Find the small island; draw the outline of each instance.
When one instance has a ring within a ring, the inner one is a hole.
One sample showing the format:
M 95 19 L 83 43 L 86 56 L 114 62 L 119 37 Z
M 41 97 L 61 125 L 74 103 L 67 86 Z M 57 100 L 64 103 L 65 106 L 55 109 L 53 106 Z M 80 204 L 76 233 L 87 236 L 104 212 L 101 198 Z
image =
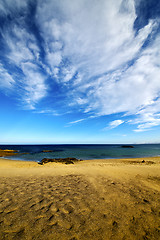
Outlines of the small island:
M 42 152 L 44 153 L 53 152 L 53 150 L 43 150 Z
M 134 148 L 134 146 L 130 145 L 123 145 L 120 147 L 125 148 Z

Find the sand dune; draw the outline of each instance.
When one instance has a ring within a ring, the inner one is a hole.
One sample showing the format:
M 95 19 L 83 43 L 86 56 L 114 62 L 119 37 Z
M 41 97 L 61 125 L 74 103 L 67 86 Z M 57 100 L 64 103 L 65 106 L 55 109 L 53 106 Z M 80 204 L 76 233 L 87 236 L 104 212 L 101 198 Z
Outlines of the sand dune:
M 101 160 L 85 161 L 70 165 L 51 163 L 41 166 L 34 162 L 23 162 L 19 161 L 0 160 L 0 239 L 46 239 L 56 240 L 63 239 L 75 240 L 82 239 L 119 239 L 139 239 L 160 239 L 160 158 L 147 158 L 142 164 L 142 159 L 106 160 Z

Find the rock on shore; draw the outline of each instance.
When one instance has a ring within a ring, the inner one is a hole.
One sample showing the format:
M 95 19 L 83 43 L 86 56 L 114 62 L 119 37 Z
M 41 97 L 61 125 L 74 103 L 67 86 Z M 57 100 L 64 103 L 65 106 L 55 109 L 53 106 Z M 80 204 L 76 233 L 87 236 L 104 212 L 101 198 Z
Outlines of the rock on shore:
M 63 163 L 66 164 L 74 164 L 75 162 L 82 161 L 80 160 L 75 158 L 71 158 L 67 157 L 69 158 L 53 158 L 55 159 L 46 158 L 42 159 L 39 163 L 38 161 L 38 164 L 42 165 L 49 162 Z
M 0 157 L 10 156 L 18 154 L 18 151 L 16 150 L 12 150 L 6 149 L 4 150 L 0 149 Z

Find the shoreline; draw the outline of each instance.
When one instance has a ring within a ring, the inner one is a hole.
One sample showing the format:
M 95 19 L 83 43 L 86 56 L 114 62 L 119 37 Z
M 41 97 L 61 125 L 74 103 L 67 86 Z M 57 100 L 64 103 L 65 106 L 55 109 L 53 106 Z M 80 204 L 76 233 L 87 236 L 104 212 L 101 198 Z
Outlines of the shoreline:
M 112 158 L 94 158 L 86 159 L 88 158 L 82 159 L 82 158 L 78 160 L 83 161 L 99 161 L 103 160 L 101 161 L 108 160 L 110 161 L 115 160 L 123 160 L 127 159 L 125 160 L 140 159 L 145 159 L 160 158 L 160 155 L 155 155 L 151 156 L 142 156 L 138 157 L 140 156 L 136 157 L 124 157 L 114 158 L 116 157 Z M 13 155 L 11 155 L 11 157 L 10 155 L 8 159 L 7 156 L 0 156 L 0 159 L 4 159 L 14 161 L 30 162 L 35 162 L 37 163 L 41 161 L 43 159 L 39 160 L 35 160 L 37 161 L 32 160 L 20 159 L 13 159 L 11 158 L 15 156 Z
M 10 159 L 15 160 L 21 160 L 25 161 L 27 160 L 31 161 L 32 160 L 37 162 L 42 161 L 43 158 L 58 158 L 75 157 L 78 159 L 86 160 L 107 159 L 105 160 L 112 159 L 117 159 L 126 158 L 124 159 L 133 158 L 142 158 L 159 156 L 160 144 L 135 144 L 131 145 L 127 144 L 95 144 L 96 148 L 94 150 L 93 144 L 74 144 L 62 145 L 64 144 L 57 145 L 51 144 L 53 145 L 47 145 L 43 144 L 39 145 L 33 145 L 4 145 L 4 147 L 1 146 L 0 152 L 0 156 L 6 156 Z M 83 150 L 80 154 L 78 151 L 82 149 Z M 15 154 L 12 159 L 12 153 Z
M 151 169 L 155 169 L 156 173 L 159 168 L 160 173 L 160 157 L 149 157 L 145 158 L 133 158 L 111 159 L 101 159 L 85 160 L 77 162 L 73 164 L 69 164 L 50 162 L 43 165 L 38 164 L 38 162 L 32 161 L 12 160 L 10 159 L 0 158 L 0 177 L 3 176 L 10 177 L 18 175 L 22 177 L 25 176 L 40 176 L 45 175 L 43 176 L 55 175 L 78 174 L 82 174 L 87 176 L 96 174 L 95 176 L 103 174 L 109 174 L 113 175 L 112 173 L 113 169 L 119 176 L 124 172 L 127 174 L 129 173 L 131 174 L 134 169 L 134 174 L 140 172 L 142 175 L 143 173 L 142 169 L 144 169 L 144 173 L 152 174 Z M 119 169 L 122 171 L 118 174 Z
M 78 159 L 83 162 L 84 161 L 107 161 L 105 160 L 112 161 L 119 161 L 117 160 L 121 161 L 130 160 L 128 161 L 137 160 L 135 159 L 139 160 L 144 159 L 148 160 L 155 159 L 160 160 L 160 156 L 158 155 L 154 155 L 156 156 L 151 156 L 135 157 L 128 157 L 124 158 L 126 157 L 121 158 L 123 157 L 119 158 L 100 158 L 84 159 Z M 31 160 L 15 159 L 7 158 L 7 156 L 2 157 L 1 155 L 0 160 L 2 159 L 3 160 L 13 161 L 22 162 L 31 162 L 38 163 L 38 159 L 37 161 Z M 11 155 L 10 157 L 12 157 Z
M 106 161 L 105 159 L 80 161 L 74 164 L 48 163 L 41 165 L 33 161 L 21 161 L 0 159 L 0 233 L 2 240 L 9 239 L 28 239 L 69 240 L 74 239 L 91 240 L 98 240 L 102 239 L 106 240 L 139 239 L 158 239 L 160 232 L 160 213 L 159 209 L 160 201 L 160 157 L 143 158 L 111 159 Z

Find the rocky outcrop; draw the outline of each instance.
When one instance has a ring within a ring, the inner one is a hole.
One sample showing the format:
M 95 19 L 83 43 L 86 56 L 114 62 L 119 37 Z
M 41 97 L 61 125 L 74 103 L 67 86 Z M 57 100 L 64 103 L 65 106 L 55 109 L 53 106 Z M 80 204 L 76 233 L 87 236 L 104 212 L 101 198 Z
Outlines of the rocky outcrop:
M 0 149 L 0 157 L 10 156 L 15 155 L 19 154 L 18 153 L 18 151 L 16 150 L 12 150 L 6 149 L 4 150 Z
M 81 161 L 83 161 L 75 158 L 56 158 L 52 159 L 48 158 L 45 158 L 43 159 L 39 162 L 37 163 L 41 165 L 48 163 L 49 162 L 61 163 L 68 164 L 74 164 L 76 162 Z

